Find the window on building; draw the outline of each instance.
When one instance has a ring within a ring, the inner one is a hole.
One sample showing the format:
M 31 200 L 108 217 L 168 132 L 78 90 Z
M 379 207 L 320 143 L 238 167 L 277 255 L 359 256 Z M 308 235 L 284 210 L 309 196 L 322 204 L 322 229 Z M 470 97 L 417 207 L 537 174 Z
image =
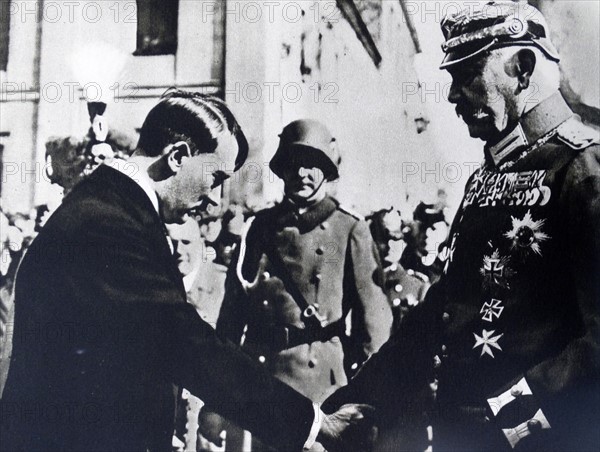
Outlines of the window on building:
M 5 71 L 7 70 L 8 59 L 9 45 L 10 16 L 10 1 L 2 1 L 0 4 L 0 70 Z
M 137 45 L 134 55 L 141 56 L 168 55 L 174 55 L 177 50 L 178 18 L 179 0 L 137 0 Z

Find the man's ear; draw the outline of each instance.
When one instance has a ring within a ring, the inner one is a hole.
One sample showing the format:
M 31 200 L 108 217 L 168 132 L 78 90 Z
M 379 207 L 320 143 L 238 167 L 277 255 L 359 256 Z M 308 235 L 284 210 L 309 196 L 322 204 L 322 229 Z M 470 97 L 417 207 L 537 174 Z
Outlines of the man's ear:
M 163 154 L 166 156 L 166 161 L 169 168 L 173 173 L 177 173 L 181 167 L 184 158 L 191 157 L 191 150 L 188 144 L 184 141 L 180 141 L 172 145 L 168 145 Z
M 535 53 L 530 49 L 523 49 L 515 54 L 515 70 L 519 85 L 520 90 L 522 91 L 528 88 L 530 84 L 531 77 L 535 69 L 537 60 Z

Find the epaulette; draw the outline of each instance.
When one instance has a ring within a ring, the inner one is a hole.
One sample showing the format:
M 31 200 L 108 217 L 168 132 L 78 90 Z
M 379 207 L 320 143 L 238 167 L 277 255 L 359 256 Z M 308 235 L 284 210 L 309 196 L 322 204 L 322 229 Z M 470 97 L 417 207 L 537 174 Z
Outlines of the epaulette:
M 363 216 L 356 212 L 351 209 L 348 208 L 341 204 L 338 204 L 338 209 L 344 213 L 349 215 L 353 217 L 357 220 L 365 220 L 364 216 Z
M 573 149 L 578 150 L 583 150 L 591 145 L 600 143 L 600 135 L 598 131 L 582 123 L 581 121 L 574 117 L 566 121 L 556 129 L 558 139 L 566 144 Z

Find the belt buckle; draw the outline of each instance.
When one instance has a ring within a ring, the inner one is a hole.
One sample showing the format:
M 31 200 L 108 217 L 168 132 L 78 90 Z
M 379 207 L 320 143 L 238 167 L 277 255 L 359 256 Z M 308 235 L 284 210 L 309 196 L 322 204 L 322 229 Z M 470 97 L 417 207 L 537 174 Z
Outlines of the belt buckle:
M 305 320 L 310 318 L 315 317 L 321 325 L 322 326 L 327 322 L 328 318 L 325 316 L 320 315 L 318 310 L 319 306 L 319 305 L 315 303 L 314 305 L 310 305 L 306 307 L 302 313 L 302 315 Z
M 317 312 L 317 308 L 315 306 L 311 305 L 310 305 L 306 307 L 303 312 L 303 316 L 306 318 L 310 318 L 316 316 Z

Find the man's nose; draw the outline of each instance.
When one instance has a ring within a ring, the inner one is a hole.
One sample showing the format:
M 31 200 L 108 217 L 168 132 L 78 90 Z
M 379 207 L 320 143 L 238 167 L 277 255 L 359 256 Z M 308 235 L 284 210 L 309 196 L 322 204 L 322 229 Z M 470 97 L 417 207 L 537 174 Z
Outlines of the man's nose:
M 298 171 L 298 175 L 302 178 L 309 177 L 313 174 L 312 173 L 310 169 L 305 167 L 299 167 Z
M 458 85 L 456 82 L 452 82 L 449 92 L 448 99 L 449 102 L 455 104 L 460 100 L 460 90 Z

